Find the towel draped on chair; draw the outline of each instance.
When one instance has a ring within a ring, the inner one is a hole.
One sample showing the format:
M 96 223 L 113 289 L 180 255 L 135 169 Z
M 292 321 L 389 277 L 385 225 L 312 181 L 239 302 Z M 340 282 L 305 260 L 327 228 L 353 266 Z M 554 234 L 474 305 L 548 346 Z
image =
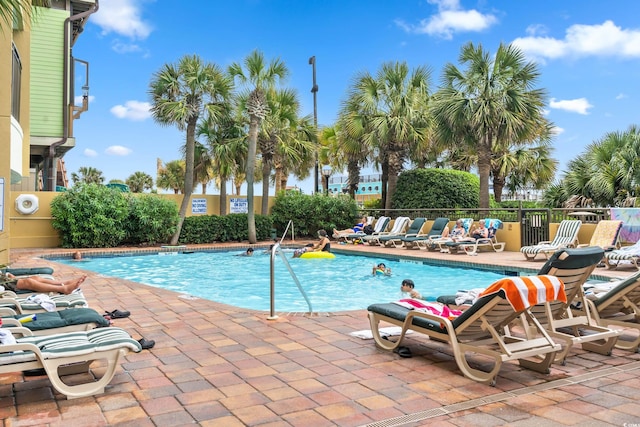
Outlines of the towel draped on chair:
M 504 278 L 495 282 L 486 289 L 479 295 L 483 296 L 488 295 L 499 291 L 504 290 L 507 299 L 515 311 L 520 311 L 530 307 L 550 301 L 559 300 L 563 302 L 567 301 L 563 283 L 558 277 L 547 275 L 540 275 L 538 276 L 528 276 Z

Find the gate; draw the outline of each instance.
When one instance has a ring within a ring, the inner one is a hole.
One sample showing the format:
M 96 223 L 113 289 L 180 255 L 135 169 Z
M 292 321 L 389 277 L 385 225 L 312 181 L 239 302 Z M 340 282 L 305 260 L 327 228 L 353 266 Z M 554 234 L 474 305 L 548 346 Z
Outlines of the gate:
M 521 209 L 521 246 L 529 246 L 536 245 L 542 241 L 548 241 L 550 237 L 549 225 L 550 217 L 550 209 Z

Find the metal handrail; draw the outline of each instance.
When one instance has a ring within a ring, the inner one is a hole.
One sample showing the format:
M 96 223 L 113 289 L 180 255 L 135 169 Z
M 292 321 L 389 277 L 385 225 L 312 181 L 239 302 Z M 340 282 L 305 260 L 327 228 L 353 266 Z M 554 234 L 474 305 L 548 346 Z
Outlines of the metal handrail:
M 309 308 L 310 315 L 313 311 L 311 303 L 289 263 L 283 251 L 281 250 L 280 243 L 276 243 L 271 247 L 270 256 L 270 314 L 267 320 L 274 320 L 279 317 L 275 314 L 275 258 L 276 254 L 279 254 L 284 263 L 305 300 Z
M 294 229 L 293 221 L 291 220 L 290 219 L 281 238 L 279 244 L 282 244 L 283 241 L 285 236 L 286 236 L 287 232 L 289 229 L 289 227 L 291 227 L 292 239 L 293 242 L 295 240 Z

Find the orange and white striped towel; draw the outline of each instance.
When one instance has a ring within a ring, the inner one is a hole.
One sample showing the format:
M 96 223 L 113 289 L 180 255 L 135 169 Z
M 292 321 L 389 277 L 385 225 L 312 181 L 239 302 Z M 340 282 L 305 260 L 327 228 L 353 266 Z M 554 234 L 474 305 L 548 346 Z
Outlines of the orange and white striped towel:
M 480 296 L 488 295 L 504 289 L 507 299 L 515 311 L 521 311 L 531 306 L 543 303 L 547 301 L 552 301 L 559 300 L 563 302 L 567 301 L 563 283 L 559 278 L 549 275 L 541 275 L 537 276 L 532 276 L 512 277 L 501 279 L 495 282 L 482 292 Z

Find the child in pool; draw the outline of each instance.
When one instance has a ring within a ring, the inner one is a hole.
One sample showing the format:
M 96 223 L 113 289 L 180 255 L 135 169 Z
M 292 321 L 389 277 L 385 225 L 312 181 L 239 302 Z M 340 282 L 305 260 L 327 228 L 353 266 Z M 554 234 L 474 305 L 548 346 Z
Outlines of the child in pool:
M 372 275 L 381 275 L 390 276 L 391 274 L 391 268 L 387 268 L 385 264 L 383 263 L 379 263 L 379 264 L 373 267 L 372 270 Z

